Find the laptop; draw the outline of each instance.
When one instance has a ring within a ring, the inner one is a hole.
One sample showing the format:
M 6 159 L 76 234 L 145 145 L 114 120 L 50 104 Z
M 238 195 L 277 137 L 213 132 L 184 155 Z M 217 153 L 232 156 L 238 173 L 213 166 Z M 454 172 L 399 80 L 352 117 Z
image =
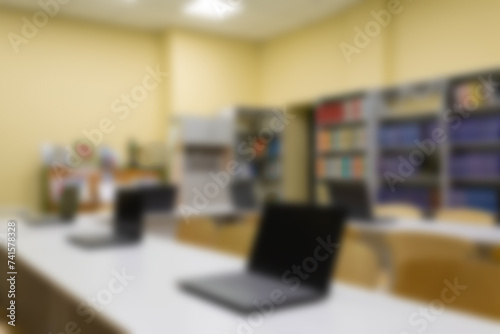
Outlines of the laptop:
M 374 217 L 368 188 L 364 182 L 333 182 L 328 185 L 331 202 L 333 205 L 345 208 L 347 212 L 347 218 L 358 222 L 369 223 L 378 223 L 389 222 L 391 218 L 378 218 Z
M 75 244 L 83 247 L 90 248 L 126 244 L 132 244 L 140 241 L 142 234 L 142 225 L 144 201 L 144 196 L 141 190 L 137 189 L 122 189 L 118 191 L 115 202 L 114 221 L 114 230 L 112 234 L 86 234 L 70 236 L 70 241 Z
M 231 197 L 233 206 L 238 209 L 243 210 L 251 210 L 257 208 L 257 201 L 254 186 L 254 181 L 243 181 L 237 180 L 239 181 L 234 181 L 231 185 Z
M 79 190 L 78 186 L 73 184 L 68 185 L 64 186 L 58 205 L 58 214 L 47 215 L 37 218 L 28 217 L 26 220 L 30 225 L 37 226 L 44 226 L 65 223 L 69 223 L 73 221 L 77 213 L 79 204 Z
M 264 209 L 261 225 L 247 269 L 241 272 L 227 273 L 183 281 L 180 286 L 186 290 L 241 312 L 253 312 L 263 305 L 272 305 L 273 308 L 320 299 L 327 295 L 332 271 L 344 225 L 344 210 L 334 207 L 318 207 L 305 205 L 273 204 Z
M 156 185 L 152 186 L 147 186 L 140 189 L 143 197 L 143 209 L 145 213 L 164 213 L 173 211 L 175 203 L 176 193 L 176 187 L 171 185 Z

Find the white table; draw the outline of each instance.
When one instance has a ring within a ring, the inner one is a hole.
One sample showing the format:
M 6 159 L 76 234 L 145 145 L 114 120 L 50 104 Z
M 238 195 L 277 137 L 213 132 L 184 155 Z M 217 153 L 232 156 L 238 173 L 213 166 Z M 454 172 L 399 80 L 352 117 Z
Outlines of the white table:
M 500 227 L 496 226 L 492 227 L 488 226 L 478 226 L 478 225 L 449 222 L 440 222 L 433 220 L 400 219 L 381 224 L 373 223 L 363 223 L 351 222 L 350 225 L 361 230 L 387 232 L 385 233 L 403 232 L 427 233 L 462 238 L 477 243 L 488 245 L 500 245 Z
M 99 316 L 107 318 L 126 332 L 143 334 L 166 333 L 229 333 L 276 333 L 381 334 L 417 333 L 417 328 L 410 325 L 408 317 L 427 305 L 397 298 L 381 292 L 368 291 L 339 283 L 332 285 L 332 295 L 322 302 L 280 310 L 265 318 L 260 327 L 238 328 L 246 317 L 182 291 L 176 286 L 179 280 L 207 274 L 244 269 L 244 263 L 240 260 L 226 255 L 184 245 L 174 241 L 148 234 L 139 246 L 88 251 L 75 247 L 66 241 L 67 234 L 74 233 L 74 228 L 61 226 L 38 228 L 19 225 L 18 258 L 75 298 L 82 301 L 106 288 L 113 276 L 112 270 L 121 271 L 123 267 L 128 274 L 135 277 L 122 292 L 114 295 L 111 303 L 105 306 Z M 500 324 L 447 310 L 430 323 L 425 333 L 454 334 L 496 334 L 500 333 Z M 81 328 L 85 334 L 84 323 Z

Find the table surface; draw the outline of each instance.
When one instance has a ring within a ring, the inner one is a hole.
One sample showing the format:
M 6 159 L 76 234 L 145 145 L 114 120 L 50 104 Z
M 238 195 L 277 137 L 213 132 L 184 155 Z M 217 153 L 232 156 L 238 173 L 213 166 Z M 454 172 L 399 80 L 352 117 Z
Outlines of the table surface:
M 19 222 L 18 233 L 18 258 L 31 266 L 73 297 L 83 301 L 107 288 L 113 277 L 112 271 L 123 271 L 135 277 L 123 291 L 114 295 L 112 300 L 99 314 L 130 333 L 157 333 L 161 332 L 178 333 L 333 333 L 407 334 L 418 333 L 419 326 L 413 327 L 410 320 L 416 312 L 430 305 L 399 298 L 380 291 L 371 291 L 335 282 L 329 297 L 321 302 L 279 310 L 263 318 L 261 322 L 252 322 L 247 316 L 241 315 L 180 290 L 177 285 L 180 280 L 209 274 L 242 270 L 245 264 L 241 259 L 215 252 L 178 243 L 174 240 L 147 234 L 141 244 L 131 247 L 119 247 L 89 251 L 76 247 L 67 241 L 67 235 L 82 231 L 82 226 L 90 226 L 94 217 L 80 217 L 76 226 L 57 226 L 32 228 Z M 481 334 L 500 333 L 500 324 L 446 309 L 443 313 L 428 323 L 425 333 Z M 2 239 L 5 243 L 5 234 Z
M 371 223 L 351 222 L 351 226 L 364 230 L 371 230 L 384 232 L 388 233 L 403 232 L 428 233 L 461 238 L 475 242 L 485 244 L 491 244 L 496 245 L 500 244 L 500 226 L 485 226 L 451 222 L 441 222 L 432 220 L 398 219 L 400 220 L 389 221 L 385 223 Z

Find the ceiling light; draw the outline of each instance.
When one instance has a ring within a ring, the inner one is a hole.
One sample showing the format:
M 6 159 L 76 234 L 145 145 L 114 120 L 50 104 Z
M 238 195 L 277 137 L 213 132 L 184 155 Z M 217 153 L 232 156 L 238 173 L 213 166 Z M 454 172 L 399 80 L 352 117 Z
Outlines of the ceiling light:
M 242 9 L 242 0 L 193 0 L 184 7 L 184 12 L 190 15 L 213 20 L 223 20 L 229 17 L 239 13 Z

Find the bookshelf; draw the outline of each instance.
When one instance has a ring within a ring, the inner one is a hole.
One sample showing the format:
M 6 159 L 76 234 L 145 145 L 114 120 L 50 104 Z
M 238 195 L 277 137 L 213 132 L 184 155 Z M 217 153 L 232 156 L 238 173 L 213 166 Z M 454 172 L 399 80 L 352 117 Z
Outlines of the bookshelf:
M 403 202 L 416 205 L 429 215 L 441 207 L 467 207 L 489 211 L 500 217 L 500 83 L 500 70 L 488 71 L 426 81 L 378 90 L 360 92 L 322 99 L 316 105 L 314 130 L 315 138 L 315 159 L 316 169 L 313 176 L 317 183 L 316 202 L 325 202 L 328 198 L 324 184 L 330 182 L 366 182 L 376 203 Z M 398 182 L 388 181 L 387 175 L 395 176 Z
M 451 78 L 446 98 L 449 112 L 447 126 L 449 137 L 448 151 L 449 159 L 449 165 L 445 175 L 448 187 L 448 195 L 446 203 L 449 206 L 463 206 L 477 208 L 491 212 L 499 216 L 500 200 L 500 89 L 494 82 L 500 82 L 500 71 L 489 71 L 464 75 Z
M 261 203 L 277 201 L 283 197 L 282 184 L 282 152 L 283 134 L 282 127 L 285 123 L 284 116 L 279 110 L 271 108 L 238 107 L 232 110 L 235 125 L 234 134 L 234 157 L 239 167 L 241 172 L 232 180 L 233 184 L 241 184 L 246 183 L 250 185 L 254 192 L 257 202 Z
M 369 182 L 370 160 L 369 154 L 370 130 L 371 120 L 368 112 L 369 106 L 369 98 L 367 92 L 357 92 L 352 94 L 327 98 L 318 102 L 316 106 L 314 125 L 315 147 L 315 165 L 314 178 L 316 182 L 315 202 L 325 203 L 328 199 L 326 184 L 334 182 Z
M 417 206 L 425 213 L 430 214 L 440 207 L 445 195 L 441 182 L 443 160 L 445 156 L 442 145 L 433 144 L 433 132 L 441 127 L 441 117 L 445 103 L 446 82 L 441 80 L 424 82 L 390 88 L 379 92 L 377 108 L 372 111 L 376 114 L 375 120 L 376 136 L 376 173 L 375 188 L 376 199 L 378 203 L 395 202 L 405 202 Z

